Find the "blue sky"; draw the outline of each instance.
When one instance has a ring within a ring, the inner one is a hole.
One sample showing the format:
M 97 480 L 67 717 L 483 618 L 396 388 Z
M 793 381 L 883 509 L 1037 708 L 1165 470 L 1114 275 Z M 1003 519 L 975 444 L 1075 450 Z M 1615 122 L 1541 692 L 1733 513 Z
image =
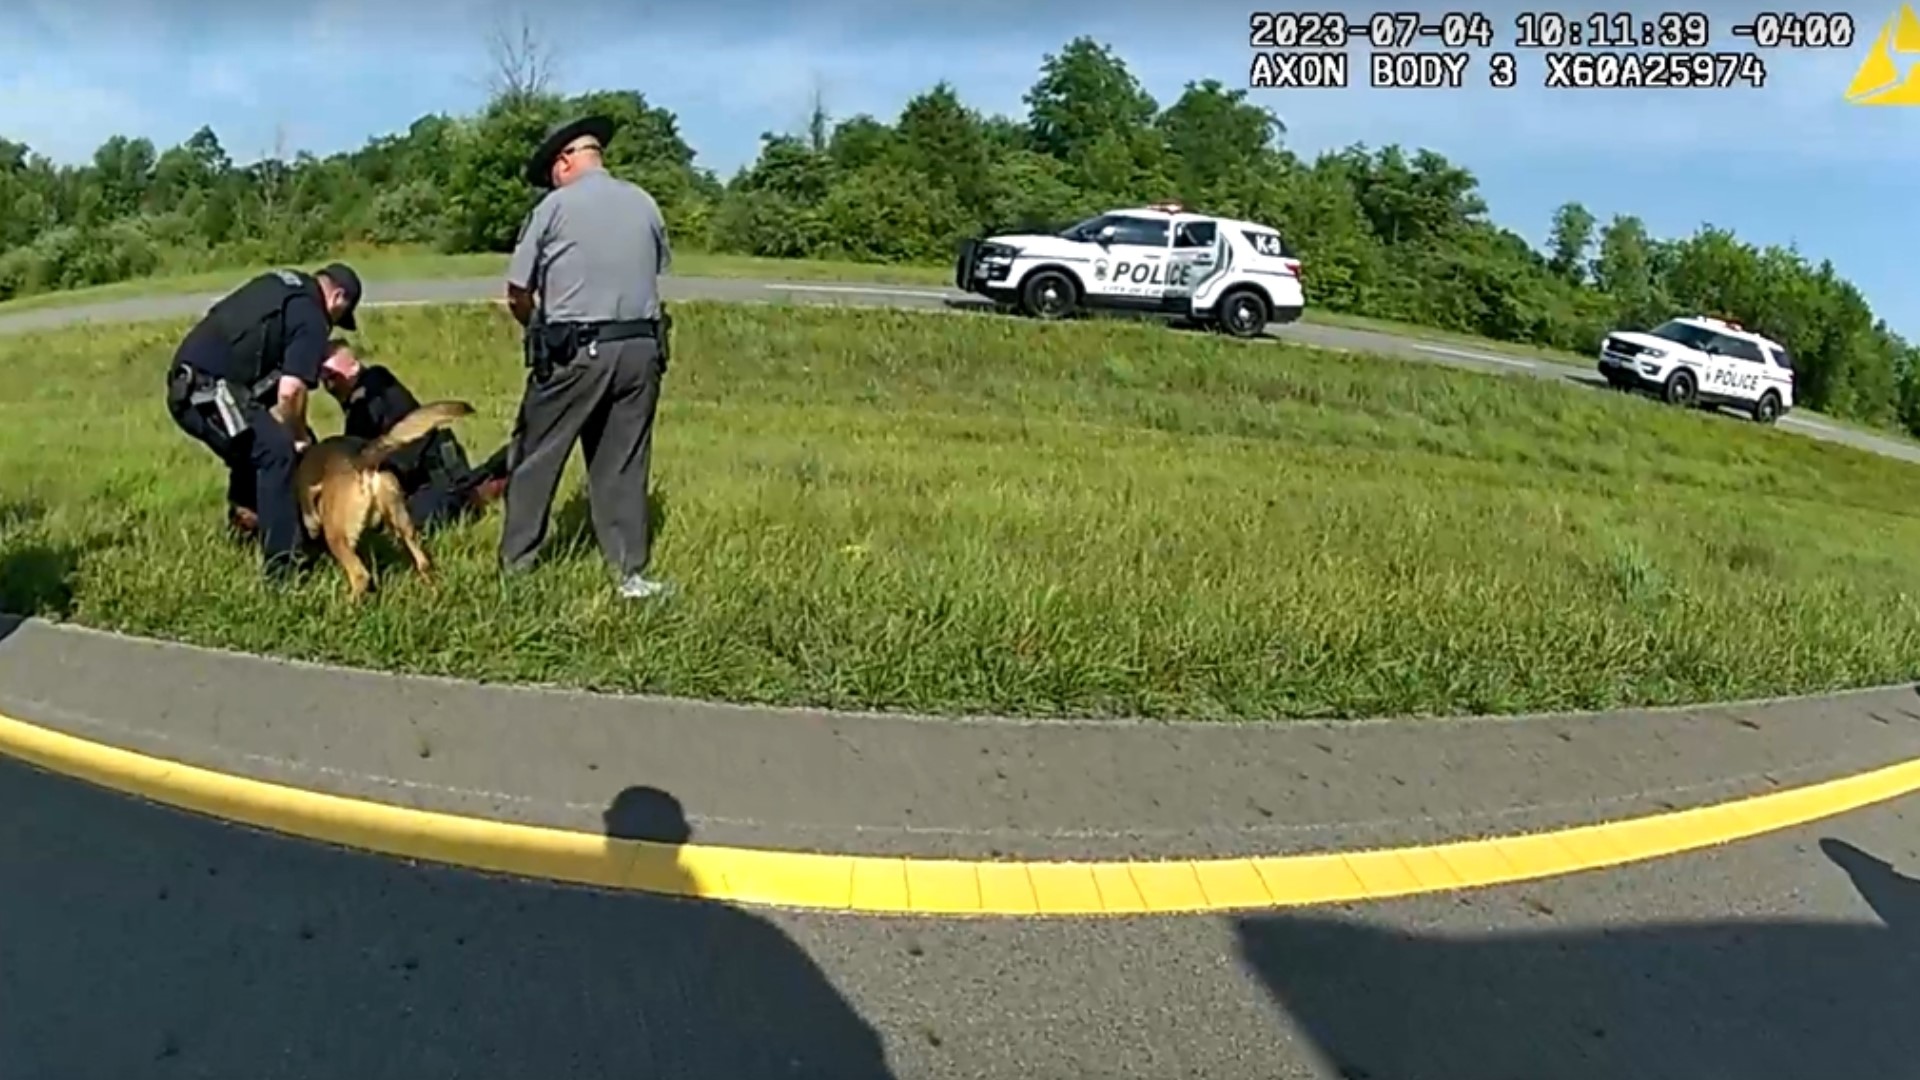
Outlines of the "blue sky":
M 1254 93 L 1289 123 L 1288 144 L 1306 154 L 1355 142 L 1431 146 L 1475 171 L 1495 219 L 1541 243 L 1556 205 L 1575 198 L 1600 215 L 1637 212 L 1657 234 L 1685 234 L 1705 222 L 1732 228 L 1751 242 L 1793 244 L 1811 258 L 1830 257 L 1896 329 L 1920 341 L 1920 276 L 1912 273 L 1916 165 L 1920 167 L 1920 108 L 1856 108 L 1841 98 L 1850 76 L 1894 6 L 1852 6 L 1857 41 L 1846 50 L 1769 50 L 1765 89 L 1634 91 L 1540 89 L 1545 61 L 1523 53 L 1518 88 L 1485 87 L 1487 55 L 1512 46 L 1518 4 L 1480 5 L 1496 29 L 1493 49 L 1474 48 L 1470 89 L 1446 91 L 1348 89 Z M 1188 81 L 1212 76 L 1237 87 L 1248 78 L 1247 5 L 1210 0 L 1163 3 L 979 0 L 957 6 L 862 0 L 708 0 L 702 4 L 564 0 L 537 10 L 538 26 L 560 49 L 562 89 L 634 88 L 676 112 L 702 163 L 725 175 L 754 155 L 760 131 L 798 129 L 817 86 L 835 116 L 865 111 L 891 119 L 906 99 L 944 76 L 975 107 L 1018 115 L 1043 55 L 1080 33 L 1112 43 L 1163 105 Z M 250 160 L 275 146 L 326 153 L 405 126 L 424 111 L 469 111 L 483 98 L 486 32 L 491 0 L 325 0 L 276 6 L 225 0 L 15 0 L 0 46 L 0 132 L 63 161 L 83 160 L 110 133 L 144 134 L 164 147 L 210 122 L 236 160 Z M 1716 50 L 1748 46 L 1726 31 L 1758 6 L 1710 5 Z M 1375 8 L 1327 1 L 1362 22 Z M 1449 5 L 1403 2 L 1388 7 L 1439 12 Z M 1666 9 L 1618 6 L 1641 19 Z

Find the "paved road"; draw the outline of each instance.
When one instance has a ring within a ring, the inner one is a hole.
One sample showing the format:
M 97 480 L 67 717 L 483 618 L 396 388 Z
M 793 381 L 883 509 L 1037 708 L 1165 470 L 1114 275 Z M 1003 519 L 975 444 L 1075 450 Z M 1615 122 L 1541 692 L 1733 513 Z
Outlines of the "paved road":
M 1500 354 L 1460 345 L 1363 330 L 1306 324 L 1274 328 L 1273 337 L 1333 349 L 1367 352 L 1494 373 L 1560 379 L 1597 387 L 1604 385 L 1592 370 L 1576 370 L 1543 358 Z M 668 277 L 663 288 L 669 299 L 707 299 L 731 301 L 791 301 L 931 308 L 979 306 L 979 300 L 952 289 L 880 285 L 763 282 L 750 280 Z M 0 314 L 0 335 L 91 322 L 123 322 L 180 317 L 201 311 L 214 297 L 207 294 L 138 298 L 87 305 Z M 405 305 L 493 299 L 501 293 L 497 278 L 372 283 L 366 301 L 372 305 Z M 1789 416 L 1781 421 L 1783 427 L 1808 436 L 1907 461 L 1920 462 L 1920 446 L 1844 428 L 1813 417 Z
M 1693 857 L 1535 885 L 1355 908 L 1238 918 L 943 921 L 812 916 L 542 885 L 393 862 L 199 819 L 0 760 L 0 1057 L 8 1080 L 79 1080 L 127 1077 L 570 1077 L 1128 1077 L 1635 1080 L 1760 1080 L 1911 1075 L 1920 1045 L 1910 1006 L 1920 992 L 1920 864 L 1911 802 Z M 655 820 L 672 816 L 672 799 L 652 796 Z

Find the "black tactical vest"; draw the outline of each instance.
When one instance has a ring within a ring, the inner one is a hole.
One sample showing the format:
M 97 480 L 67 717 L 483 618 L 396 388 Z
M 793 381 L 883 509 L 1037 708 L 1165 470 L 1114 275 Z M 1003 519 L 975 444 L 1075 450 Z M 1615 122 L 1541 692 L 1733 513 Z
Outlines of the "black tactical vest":
M 234 373 L 254 388 L 278 372 L 286 337 L 285 315 L 287 304 L 303 294 L 318 301 L 317 283 L 312 276 L 293 270 L 277 269 L 259 276 L 213 306 L 208 313 L 208 320 L 227 344 L 234 361 Z

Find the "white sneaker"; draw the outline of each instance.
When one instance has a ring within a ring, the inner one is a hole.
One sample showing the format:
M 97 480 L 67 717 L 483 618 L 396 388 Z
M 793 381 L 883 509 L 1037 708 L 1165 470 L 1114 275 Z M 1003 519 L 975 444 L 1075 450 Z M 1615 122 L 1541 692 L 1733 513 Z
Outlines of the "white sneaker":
M 619 587 L 619 592 L 622 597 L 628 599 L 646 599 L 670 594 L 673 588 L 666 582 L 651 580 L 639 574 L 628 575 Z

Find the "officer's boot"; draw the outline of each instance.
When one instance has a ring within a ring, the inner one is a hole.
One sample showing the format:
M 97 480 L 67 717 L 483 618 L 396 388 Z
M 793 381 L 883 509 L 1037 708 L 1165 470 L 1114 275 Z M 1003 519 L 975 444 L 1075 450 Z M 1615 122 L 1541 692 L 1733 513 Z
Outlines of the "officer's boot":
M 253 510 L 237 505 L 230 505 L 228 519 L 229 530 L 233 539 L 238 542 L 249 542 L 257 538 L 258 530 L 258 519 Z

